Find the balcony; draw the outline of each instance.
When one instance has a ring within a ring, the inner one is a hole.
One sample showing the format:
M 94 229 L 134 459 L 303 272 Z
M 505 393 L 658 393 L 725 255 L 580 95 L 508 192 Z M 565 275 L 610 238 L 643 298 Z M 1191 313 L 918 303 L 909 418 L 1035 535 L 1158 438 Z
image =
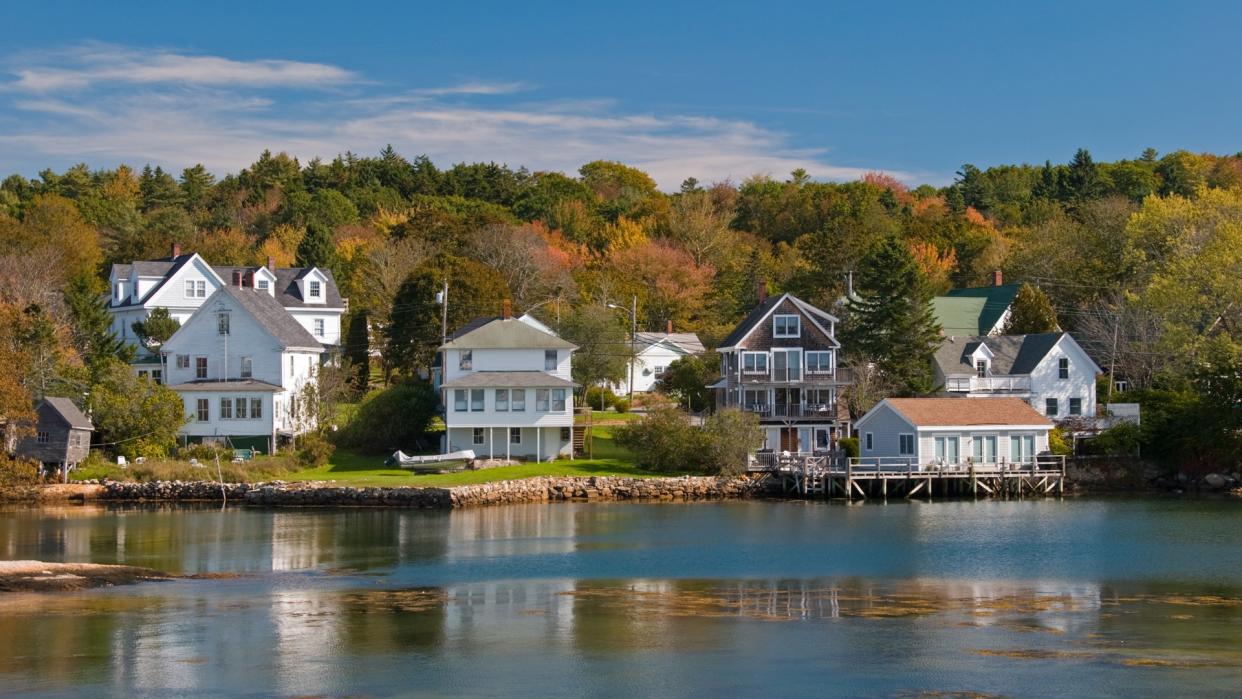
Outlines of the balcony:
M 755 414 L 762 420 L 778 420 L 795 419 L 818 420 L 834 420 L 837 414 L 836 405 L 828 403 L 772 404 L 762 403 L 741 405 L 743 411 Z
M 834 374 L 831 370 L 806 370 L 799 368 L 787 368 L 783 369 L 774 369 L 769 372 L 742 372 L 741 379 L 742 384 L 774 384 L 837 383 Z
M 1032 389 L 1030 376 L 993 376 L 983 377 L 973 376 L 971 377 L 951 377 L 946 380 L 945 390 L 952 393 L 987 394 L 1017 394 L 1030 393 Z

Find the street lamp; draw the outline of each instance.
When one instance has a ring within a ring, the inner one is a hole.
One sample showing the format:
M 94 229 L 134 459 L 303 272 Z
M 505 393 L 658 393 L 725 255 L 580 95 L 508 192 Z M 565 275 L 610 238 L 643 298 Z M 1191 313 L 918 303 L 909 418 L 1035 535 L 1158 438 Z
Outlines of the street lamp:
M 616 304 L 608 303 L 607 307 L 629 312 L 631 319 L 631 355 L 629 359 L 629 380 L 627 388 L 627 395 L 632 401 L 632 397 L 634 386 L 634 376 L 636 357 L 636 334 L 637 330 L 636 311 L 636 294 L 632 298 L 632 305 L 630 309 L 626 309 L 622 306 Z

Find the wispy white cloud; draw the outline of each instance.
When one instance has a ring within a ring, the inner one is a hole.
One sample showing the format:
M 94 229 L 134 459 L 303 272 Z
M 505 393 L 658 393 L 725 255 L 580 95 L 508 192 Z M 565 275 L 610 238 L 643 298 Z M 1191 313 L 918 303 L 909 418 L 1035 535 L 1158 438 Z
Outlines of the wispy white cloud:
M 516 82 L 468 82 L 446 87 L 386 89 L 340 67 L 287 61 L 243 62 L 217 57 L 92 45 L 76 49 L 80 54 L 103 52 L 114 58 L 94 67 L 58 68 L 68 73 L 49 72 L 46 62 L 13 65 L 17 88 L 31 94 L 11 105 L 39 119 L 8 119 L 18 125 L 0 129 L 0 144 L 10 157 L 45 165 L 50 158 L 103 165 L 153 162 L 175 169 L 200 162 L 218 173 L 235 171 L 251 163 L 262 150 L 285 151 L 302 158 L 330 157 L 345 151 L 376 152 L 389 142 L 408 155 L 425 154 L 441 165 L 465 161 L 501 161 L 538 170 L 575 171 L 581 164 L 598 159 L 619 160 L 648 171 L 664 189 L 673 189 L 687 176 L 703 180 L 742 179 L 758 173 L 782 176 L 799 167 L 819 179 L 854 179 L 871 169 L 832 164 L 827 150 L 792 147 L 789 136 L 751 121 L 698 115 L 626 113 L 611 99 L 534 101 L 529 93 L 520 101 L 480 100 L 476 97 L 512 95 L 532 88 Z M 113 77 L 121 64 L 140 68 L 141 77 Z M 346 81 L 365 86 L 338 97 L 336 88 Z M 222 67 L 234 77 L 223 82 L 208 66 Z M 888 170 L 903 180 L 925 179 L 915 173 Z M 317 89 L 277 93 L 274 88 L 294 86 Z M 72 90 L 72 97 L 55 97 L 57 90 Z

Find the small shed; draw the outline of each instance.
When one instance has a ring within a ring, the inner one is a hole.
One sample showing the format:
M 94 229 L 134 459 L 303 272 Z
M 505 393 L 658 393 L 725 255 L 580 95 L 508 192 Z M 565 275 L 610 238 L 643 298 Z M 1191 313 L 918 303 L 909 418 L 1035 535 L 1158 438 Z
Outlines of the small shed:
M 67 397 L 46 397 L 35 405 L 37 416 L 34 434 L 23 439 L 17 444 L 16 454 L 56 468 L 64 475 L 73 467 L 85 459 L 89 453 L 93 425 L 90 419 Z
M 856 422 L 861 458 L 866 459 L 892 459 L 911 460 L 918 465 L 993 464 L 1030 464 L 1039 455 L 1048 452 L 1048 435 L 1054 424 L 1020 398 L 1006 397 L 980 398 L 953 397 L 949 398 L 892 398 L 882 401 Z

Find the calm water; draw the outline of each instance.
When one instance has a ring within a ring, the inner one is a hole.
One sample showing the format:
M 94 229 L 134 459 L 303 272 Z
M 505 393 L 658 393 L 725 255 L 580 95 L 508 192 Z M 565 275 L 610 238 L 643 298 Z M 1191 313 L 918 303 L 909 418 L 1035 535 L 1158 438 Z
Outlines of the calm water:
M 0 558 L 129 563 L 181 573 L 241 573 L 233 579 L 179 581 L 58 595 L 0 594 L 0 692 L 37 695 L 210 696 L 442 696 L 943 696 L 955 693 L 1018 696 L 1239 696 L 1242 686 L 1242 503 L 1146 500 L 1047 501 L 864 505 L 775 503 L 530 505 L 446 512 L 379 510 L 278 511 L 61 507 L 0 509 Z

